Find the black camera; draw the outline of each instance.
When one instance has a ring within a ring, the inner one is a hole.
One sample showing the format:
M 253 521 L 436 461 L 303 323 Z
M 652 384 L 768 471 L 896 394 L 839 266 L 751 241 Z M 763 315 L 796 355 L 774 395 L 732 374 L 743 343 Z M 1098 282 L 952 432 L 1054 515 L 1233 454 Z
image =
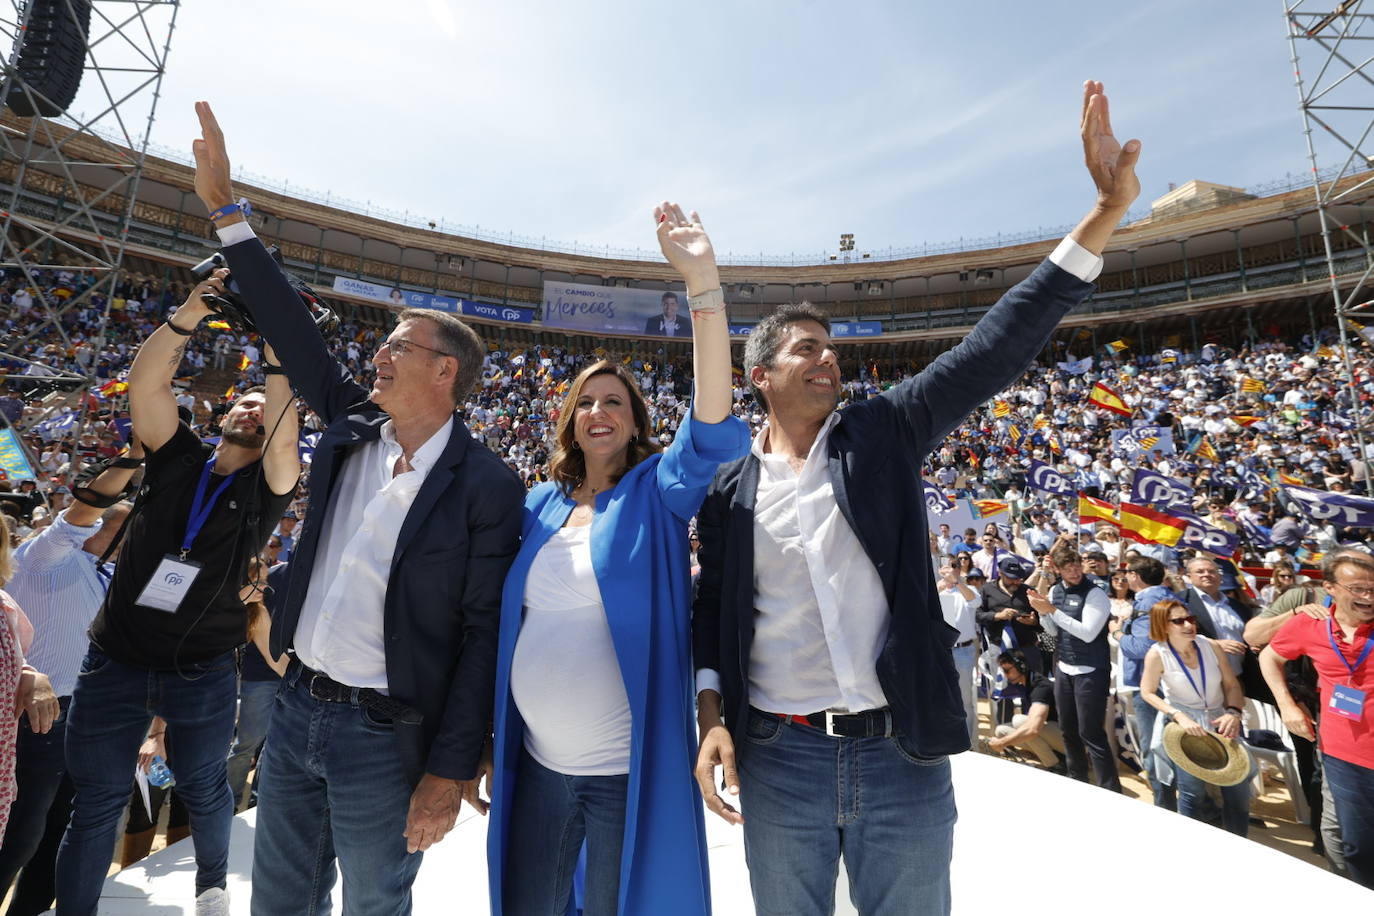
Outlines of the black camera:
M 222 294 L 202 293 L 202 298 L 217 318 L 224 320 L 236 334 L 259 333 L 236 282 L 231 274 L 223 279 L 226 292 Z M 285 271 L 280 251 L 277 246 L 268 246 L 267 251 L 288 283 L 304 302 L 321 334 L 326 335 L 336 330 L 339 323 L 337 315 L 318 298 L 308 284 Z M 215 270 L 228 267 L 223 252 L 217 251 L 189 270 L 198 284 L 210 278 Z

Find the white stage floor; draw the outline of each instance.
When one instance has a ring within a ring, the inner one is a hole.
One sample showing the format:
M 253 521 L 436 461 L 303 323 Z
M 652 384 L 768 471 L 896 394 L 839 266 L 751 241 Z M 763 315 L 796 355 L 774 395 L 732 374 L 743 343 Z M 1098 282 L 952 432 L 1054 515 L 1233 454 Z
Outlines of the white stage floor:
M 971 752 L 955 758 L 953 771 L 960 814 L 952 870 L 954 913 L 968 915 L 1008 911 L 1023 916 L 1062 916 L 1066 911 L 1103 912 L 1118 916 L 1157 916 L 1162 911 L 1195 912 L 1214 901 L 1233 911 L 1302 912 L 1318 907 L 1324 912 L 1369 912 L 1374 893 L 1288 855 L 1152 806 L 1039 770 Z M 466 807 L 461 822 L 441 844 L 427 852 L 414 889 L 415 914 L 486 914 L 485 820 Z M 191 842 L 183 841 L 108 879 L 99 909 L 102 916 L 194 913 Z M 707 814 L 714 912 L 719 916 L 753 914 L 740 831 Z M 235 818 L 231 843 L 229 886 L 234 916 L 248 915 L 254 812 Z M 1059 868 L 1071 868 L 1083 886 L 1077 900 L 1069 901 L 1049 891 Z M 842 869 L 838 913 L 851 915 Z M 335 914 L 340 912 L 341 887 L 335 886 Z M 1171 902 L 1160 898 L 1166 885 Z

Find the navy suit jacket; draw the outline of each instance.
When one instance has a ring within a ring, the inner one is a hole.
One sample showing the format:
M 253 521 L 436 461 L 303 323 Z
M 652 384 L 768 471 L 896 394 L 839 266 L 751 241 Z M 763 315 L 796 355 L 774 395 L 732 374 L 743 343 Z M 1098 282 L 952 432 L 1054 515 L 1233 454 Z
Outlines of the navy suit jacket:
M 1243 658 L 1241 675 L 1239 675 L 1246 697 L 1273 704 L 1273 695 L 1264 678 L 1258 660 L 1258 654 L 1251 649 Z M 1185 602 L 1190 614 L 1197 618 L 1197 633 L 1214 640 L 1221 638 L 1209 611 L 1201 596 L 1195 588 L 1189 586 L 1185 595 Z M 1228 605 L 1242 620 L 1248 622 L 1255 614 L 1256 610 L 1233 598 L 1223 595 Z
M 921 755 L 934 756 L 967 750 L 970 744 L 951 651 L 957 632 L 944 622 L 929 554 L 926 509 L 920 474 L 923 459 L 980 404 L 997 394 L 1026 370 L 1065 313 L 1086 297 L 1093 287 L 1046 260 L 1023 282 L 1008 290 L 965 339 L 913 378 L 868 400 L 845 407 L 828 440 L 829 475 L 837 503 L 882 580 L 890 614 L 889 633 L 875 669 L 898 726 Z M 738 751 L 747 754 L 742 727 L 747 719 L 750 654 L 753 649 L 754 570 L 753 565 L 754 507 L 759 477 L 759 463 L 753 455 L 721 467 L 698 517 L 700 577 L 692 627 L 696 668 L 714 668 L 721 676 L 724 714 Z
M 399 532 L 384 601 L 384 635 L 389 695 L 414 707 L 423 716 L 419 724 L 394 723 L 396 749 L 412 783 L 425 773 L 458 780 L 475 778 L 492 711 L 501 592 L 504 576 L 518 549 L 525 487 L 495 454 L 476 443 L 460 417 L 455 415 L 450 438 L 417 494 Z M 229 266 L 260 331 L 278 354 L 296 391 L 328 425 L 315 448 L 310 473 L 308 510 L 291 556 L 285 593 L 273 618 L 271 649 L 277 655 L 291 648 L 318 549 L 321 529 L 344 465 L 360 445 L 377 440 L 388 417 L 330 353 L 296 292 L 289 286 L 259 240 L 251 239 L 225 248 Z

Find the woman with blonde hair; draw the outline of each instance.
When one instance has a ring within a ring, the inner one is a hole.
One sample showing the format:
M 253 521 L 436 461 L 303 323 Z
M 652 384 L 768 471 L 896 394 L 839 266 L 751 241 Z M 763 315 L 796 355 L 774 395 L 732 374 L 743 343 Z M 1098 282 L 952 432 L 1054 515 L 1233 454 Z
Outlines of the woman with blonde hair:
M 713 250 L 697 216 L 665 202 L 655 212 L 661 249 L 687 282 L 694 352 L 696 395 L 666 451 L 650 437 L 650 416 L 635 379 L 620 363 L 602 360 L 578 373 L 560 410 L 548 482 L 534 488 L 526 499 L 522 544 L 503 591 L 494 716 L 492 818 L 488 833 L 489 890 L 493 915 L 532 916 L 566 912 L 580 850 L 585 842 L 585 907 L 587 916 L 648 913 L 699 916 L 710 911 L 703 811 L 692 773 L 696 750 L 691 660 L 688 528 L 720 463 L 743 457 L 749 448 L 748 426 L 730 414 L 732 393 L 727 320 Z

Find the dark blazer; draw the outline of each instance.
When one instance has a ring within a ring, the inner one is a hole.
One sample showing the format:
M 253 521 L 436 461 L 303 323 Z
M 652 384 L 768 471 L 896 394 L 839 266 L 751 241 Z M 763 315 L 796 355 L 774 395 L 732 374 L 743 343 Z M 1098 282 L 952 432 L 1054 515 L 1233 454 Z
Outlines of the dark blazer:
M 1065 313 L 1089 294 L 1091 286 L 1046 260 L 1023 282 L 1008 290 L 961 343 L 943 354 L 915 377 L 868 400 L 845 407 L 828 440 L 829 475 L 838 505 L 882 580 L 891 616 L 889 633 L 875 671 L 899 726 L 921 754 L 933 756 L 967 750 L 970 744 L 951 651 L 957 632 L 944 623 L 928 552 L 926 509 L 919 472 L 925 456 L 977 406 L 995 395 L 1026 370 Z M 722 467 L 698 515 L 701 571 L 693 625 L 695 668 L 714 668 L 721 676 L 724 714 L 739 752 L 746 747 L 742 733 L 748 706 L 749 662 L 753 636 L 753 512 L 759 476 L 758 460 L 752 455 Z
M 690 320 L 680 311 L 677 323 L 675 334 L 669 334 L 665 328 L 665 321 L 662 315 L 653 316 L 646 321 L 645 334 L 659 336 L 691 337 L 692 333 L 692 328 Z
M 1246 697 L 1272 704 L 1274 700 L 1272 692 L 1263 677 L 1256 651 L 1250 650 L 1244 656 L 1240 678 Z M 1185 593 L 1185 602 L 1190 614 L 1197 618 L 1197 629 L 1199 634 L 1214 640 L 1220 638 L 1207 606 L 1196 589 L 1190 586 Z M 1241 602 L 1222 594 L 1228 604 L 1243 621 L 1248 622 L 1257 611 Z
M 517 551 L 525 490 L 513 472 L 494 454 L 477 443 L 456 413 L 450 438 L 421 487 L 399 533 L 384 602 L 385 650 L 389 693 L 419 710 L 423 719 L 416 725 L 395 722 L 395 745 L 409 778 L 416 783 L 424 772 L 455 780 L 475 777 L 492 710 L 501 591 L 505 574 Z M 358 446 L 378 439 L 387 417 L 326 346 L 300 300 L 256 238 L 225 248 L 228 264 L 261 332 L 279 355 L 295 389 L 328 425 L 314 451 L 310 473 L 308 510 L 291 555 L 290 575 L 272 626 L 271 650 L 277 655 L 291 648 L 319 544 L 322 525 L 344 464 Z

